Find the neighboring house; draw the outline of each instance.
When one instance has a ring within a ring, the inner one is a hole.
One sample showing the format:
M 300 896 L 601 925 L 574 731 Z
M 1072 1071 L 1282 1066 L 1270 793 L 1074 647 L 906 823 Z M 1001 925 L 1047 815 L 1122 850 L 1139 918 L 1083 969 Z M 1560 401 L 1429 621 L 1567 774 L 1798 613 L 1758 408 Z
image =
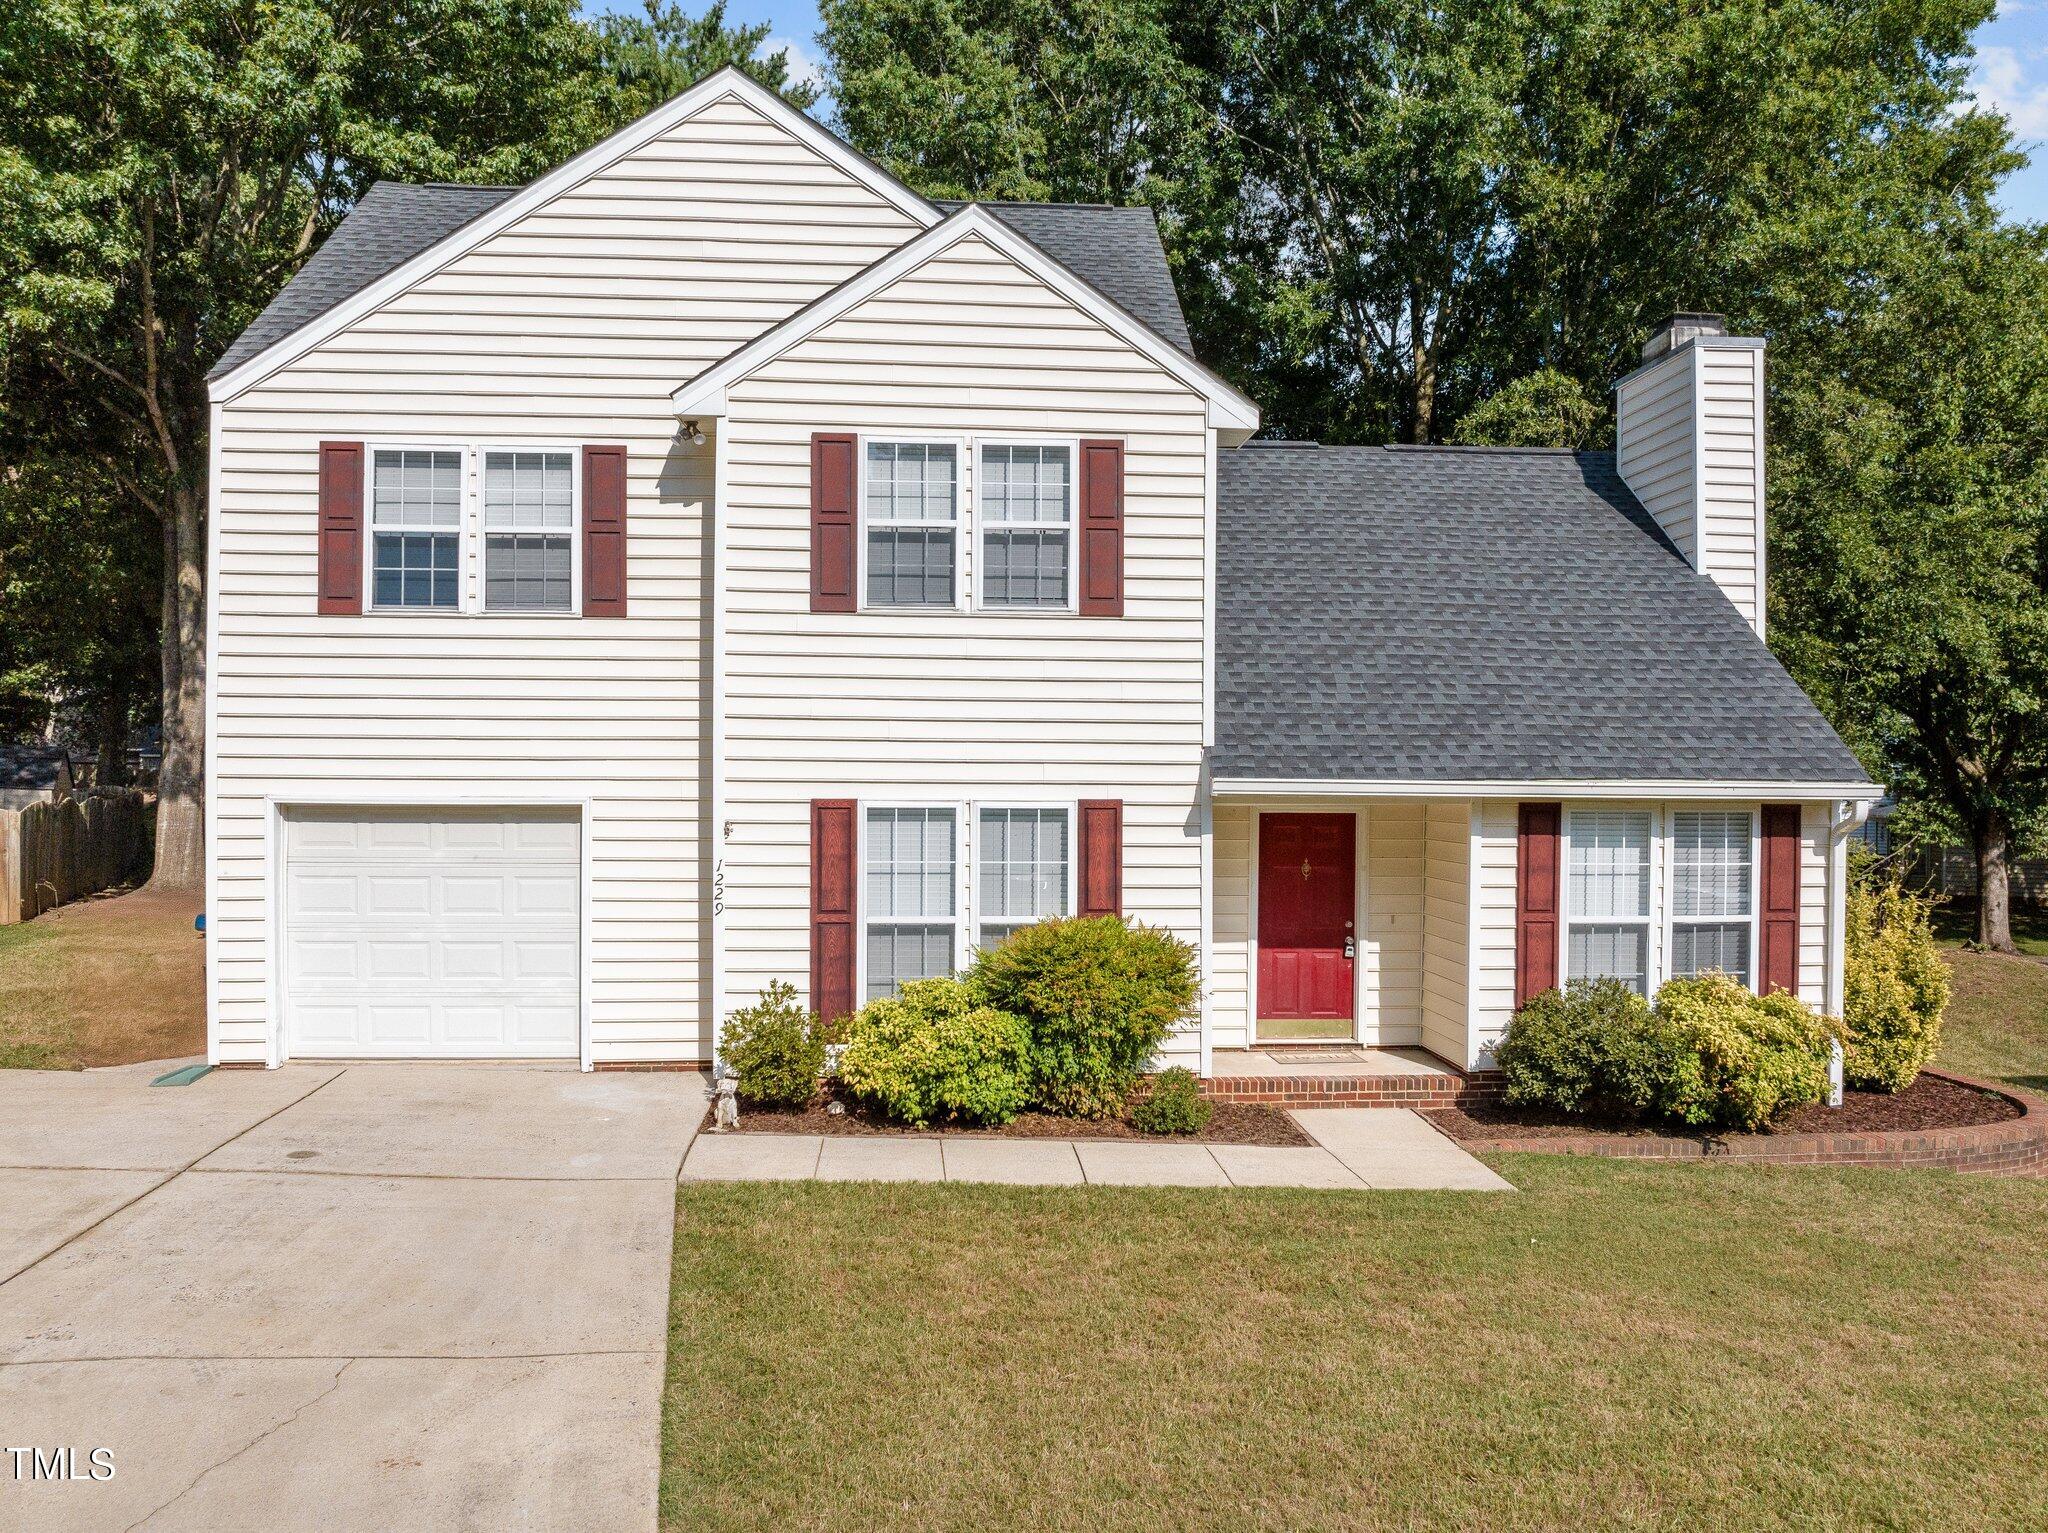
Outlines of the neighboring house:
M 0 744 L 0 810 L 11 811 L 69 796 L 74 790 L 74 780 L 68 755 L 62 747 Z
M 1620 387 L 1621 455 L 1253 446 L 1257 409 L 1193 356 L 1152 219 L 1144 209 L 931 205 L 743 76 L 726 70 L 527 188 L 377 186 L 214 370 L 208 820 L 210 1057 L 245 1064 L 311 1056 L 551 1056 L 614 1067 L 707 1061 L 719 1018 L 778 978 L 838 1014 L 1044 914 L 1119 910 L 1195 943 L 1207 978 L 1203 1015 L 1166 1052 L 1206 1071 L 1215 1051 L 1298 1037 L 1421 1044 L 1462 1068 L 1481 1064 L 1520 996 L 1572 973 L 1616 973 L 1648 989 L 1673 972 L 1716 965 L 1838 1005 L 1846 838 L 1875 788 L 1762 645 L 1761 347 L 1687 316 Z

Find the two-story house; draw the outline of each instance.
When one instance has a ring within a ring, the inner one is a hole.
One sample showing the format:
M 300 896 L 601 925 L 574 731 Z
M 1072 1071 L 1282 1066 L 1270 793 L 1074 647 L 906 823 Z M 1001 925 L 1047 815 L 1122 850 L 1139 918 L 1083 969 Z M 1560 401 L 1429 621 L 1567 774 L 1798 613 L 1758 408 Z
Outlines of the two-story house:
M 1256 444 L 1257 407 L 1195 357 L 1148 210 L 930 203 L 730 69 L 526 187 L 377 185 L 213 373 L 207 929 L 210 1058 L 248 1065 L 311 1057 L 551 1057 L 595 1067 L 708 1063 L 719 1018 L 779 977 L 836 1015 L 1048 913 L 1115 911 L 1174 930 L 1201 954 L 1204 1012 L 1168 1052 L 1208 1074 L 1249 1048 L 1304 1041 L 1420 1047 L 1459 1069 L 1481 1065 L 1520 997 L 1574 974 L 1615 974 L 1640 987 L 1710 966 L 1839 1007 L 1846 836 L 1877 789 L 1764 647 L 1762 344 L 1680 315 L 1619 387 L 1619 455 Z

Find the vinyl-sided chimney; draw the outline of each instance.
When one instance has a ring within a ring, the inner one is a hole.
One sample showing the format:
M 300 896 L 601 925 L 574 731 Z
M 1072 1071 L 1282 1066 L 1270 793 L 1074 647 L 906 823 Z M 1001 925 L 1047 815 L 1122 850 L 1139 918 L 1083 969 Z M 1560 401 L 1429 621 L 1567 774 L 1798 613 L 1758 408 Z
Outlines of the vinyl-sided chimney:
M 1761 637 L 1765 628 L 1764 340 L 1728 336 L 1722 315 L 1680 312 L 1659 325 L 1643 348 L 1643 364 L 1616 384 L 1617 464 L 1621 477 L 1690 562 L 1717 585 Z

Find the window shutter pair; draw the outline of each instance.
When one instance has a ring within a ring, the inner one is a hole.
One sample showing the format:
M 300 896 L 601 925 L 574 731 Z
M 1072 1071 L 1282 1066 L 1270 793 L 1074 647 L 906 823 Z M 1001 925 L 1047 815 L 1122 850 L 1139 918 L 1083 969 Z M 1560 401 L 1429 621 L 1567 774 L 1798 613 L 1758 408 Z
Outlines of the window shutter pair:
M 834 1021 L 856 1010 L 857 891 L 858 887 L 856 800 L 812 800 L 810 836 L 810 991 L 812 1007 L 824 1021 Z M 1084 916 L 1119 915 L 1122 908 L 1122 803 L 1117 800 L 1087 800 L 1078 804 L 1077 912 Z
M 843 433 L 815 433 L 811 440 L 810 476 L 811 498 L 810 611 L 822 613 L 852 613 L 858 606 L 856 525 L 858 486 L 857 437 Z M 1079 444 L 1078 485 L 1078 610 L 1082 615 L 1115 617 L 1123 614 L 1124 445 L 1120 440 L 1084 440 Z
M 1517 849 L 1516 946 L 1516 1006 L 1557 985 L 1561 896 L 1560 856 L 1562 808 L 1555 803 L 1525 803 L 1519 807 Z M 1760 993 L 1798 992 L 1800 813 L 1798 805 L 1765 805 L 1762 811 L 1762 911 L 1758 973 Z
M 323 442 L 319 446 L 317 611 L 322 614 L 359 615 L 363 609 L 366 462 L 363 442 Z M 583 447 L 583 577 L 582 614 L 588 618 L 626 615 L 626 448 L 620 444 Z

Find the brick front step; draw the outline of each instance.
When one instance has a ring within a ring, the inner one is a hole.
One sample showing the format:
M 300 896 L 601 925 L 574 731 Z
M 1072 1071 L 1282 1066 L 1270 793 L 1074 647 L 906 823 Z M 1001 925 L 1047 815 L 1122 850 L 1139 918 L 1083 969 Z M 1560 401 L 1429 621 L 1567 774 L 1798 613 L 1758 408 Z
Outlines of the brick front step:
M 1503 1087 L 1499 1072 L 1483 1071 L 1468 1073 L 1281 1075 L 1232 1075 L 1211 1077 L 1203 1082 L 1203 1095 L 1215 1100 L 1287 1107 L 1320 1106 L 1402 1107 L 1422 1109 L 1452 1107 L 1462 1101 L 1497 1097 Z

